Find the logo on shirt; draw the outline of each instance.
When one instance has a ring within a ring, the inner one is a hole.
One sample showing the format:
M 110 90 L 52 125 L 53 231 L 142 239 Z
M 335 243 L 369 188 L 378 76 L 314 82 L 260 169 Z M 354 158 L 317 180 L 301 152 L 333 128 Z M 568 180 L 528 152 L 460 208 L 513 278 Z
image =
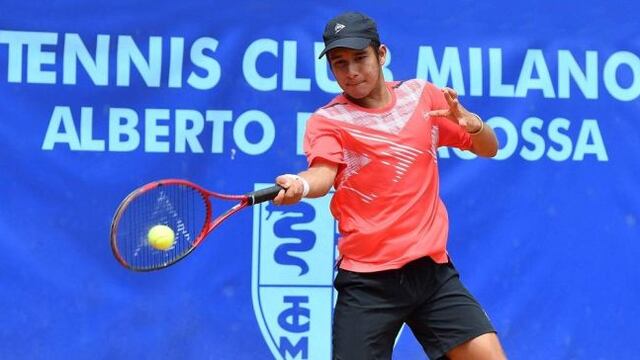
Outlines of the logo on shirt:
M 254 312 L 263 337 L 267 343 L 275 359 L 331 359 L 331 328 L 333 307 L 336 297 L 333 287 L 335 257 L 336 259 L 337 226 L 328 209 L 331 195 L 316 199 L 306 199 L 292 206 L 276 206 L 271 203 L 263 203 L 254 207 L 252 279 L 252 295 Z M 269 184 L 255 184 L 255 189 L 264 188 Z

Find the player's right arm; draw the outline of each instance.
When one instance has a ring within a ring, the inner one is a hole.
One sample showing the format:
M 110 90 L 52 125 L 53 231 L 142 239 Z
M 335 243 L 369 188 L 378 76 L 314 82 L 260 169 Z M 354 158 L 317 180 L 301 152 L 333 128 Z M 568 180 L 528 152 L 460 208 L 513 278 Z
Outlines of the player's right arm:
M 323 196 L 328 193 L 334 183 L 338 169 L 338 165 L 329 161 L 324 161 L 320 158 L 315 160 L 307 170 L 301 172 L 296 176 L 305 180 L 309 185 L 309 190 L 306 197 L 311 198 L 315 198 Z M 276 178 L 276 183 L 284 188 L 273 200 L 274 204 L 279 205 L 287 205 L 296 203 L 302 199 L 304 191 L 304 182 L 292 175 L 282 175 Z

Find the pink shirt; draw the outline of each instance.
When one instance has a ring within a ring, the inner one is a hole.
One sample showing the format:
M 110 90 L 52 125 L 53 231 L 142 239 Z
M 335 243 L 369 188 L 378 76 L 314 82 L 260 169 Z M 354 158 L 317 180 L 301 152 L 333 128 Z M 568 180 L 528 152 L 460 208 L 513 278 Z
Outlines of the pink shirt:
M 391 104 L 379 109 L 362 108 L 340 95 L 312 115 L 307 124 L 304 145 L 309 164 L 320 158 L 339 164 L 338 172 L 334 185 L 336 190 L 331 203 L 331 212 L 338 222 L 341 236 L 338 246 L 342 259 L 341 268 L 353 271 L 368 272 L 399 268 L 411 261 L 424 256 L 429 256 L 439 263 L 447 262 L 446 246 L 448 233 L 448 219 L 445 207 L 439 196 L 439 182 L 436 150 L 438 146 L 454 146 L 466 150 L 471 148 L 472 139 L 464 129 L 447 118 L 426 116 L 429 110 L 449 108 L 442 92 L 432 84 L 422 80 L 386 83 L 392 94 Z

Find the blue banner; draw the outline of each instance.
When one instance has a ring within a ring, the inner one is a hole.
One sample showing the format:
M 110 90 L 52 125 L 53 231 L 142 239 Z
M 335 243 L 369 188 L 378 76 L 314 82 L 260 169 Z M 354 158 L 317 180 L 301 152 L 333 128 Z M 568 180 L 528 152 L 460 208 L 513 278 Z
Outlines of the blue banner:
M 482 116 L 497 134 L 501 146 L 495 159 L 478 159 L 469 152 L 440 148 L 441 195 L 448 208 L 451 225 L 448 249 L 465 284 L 487 310 L 511 359 L 620 359 L 637 357 L 640 308 L 640 192 L 637 187 L 640 176 L 640 40 L 636 2 L 513 3 L 508 1 L 443 3 L 414 1 L 389 3 L 246 1 L 224 4 L 189 1 L 128 2 L 116 0 L 107 4 L 71 2 L 3 2 L 0 12 L 0 238 L 2 243 L 0 281 L 0 358 L 9 359 L 109 358 L 214 359 L 329 359 L 336 232 L 336 225 L 328 210 L 330 195 L 286 208 L 266 203 L 230 218 L 183 261 L 163 271 L 136 274 L 123 268 L 112 258 L 108 230 L 117 205 L 133 188 L 160 178 L 184 178 L 221 193 L 244 193 L 272 183 L 277 175 L 305 170 L 302 139 L 308 116 L 340 91 L 321 53 L 325 21 L 341 12 L 356 9 L 373 17 L 391 54 L 383 71 L 387 80 L 419 78 L 456 89 L 466 107 Z M 401 331 L 393 356 L 399 360 L 425 357 L 410 331 Z

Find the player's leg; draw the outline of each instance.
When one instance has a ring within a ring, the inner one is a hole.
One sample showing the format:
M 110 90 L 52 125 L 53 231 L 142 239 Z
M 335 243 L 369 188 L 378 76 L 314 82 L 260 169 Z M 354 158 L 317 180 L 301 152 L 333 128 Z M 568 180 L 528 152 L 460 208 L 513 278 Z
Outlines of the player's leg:
M 487 360 L 506 359 L 506 358 L 496 333 L 486 333 L 470 340 L 455 347 L 448 352 L 447 353 L 447 357 L 452 360 L 472 359 L 483 360 Z
M 407 323 L 431 359 L 441 359 L 449 357 L 455 359 L 504 359 L 505 357 L 491 322 L 483 309 L 459 280 L 459 276 L 452 264 L 434 264 L 433 275 L 436 281 L 434 285 L 437 290 L 409 316 Z
M 338 291 L 338 298 L 334 312 L 333 331 L 333 359 L 340 360 L 350 360 L 391 359 L 394 341 L 403 323 L 403 319 L 410 310 L 402 304 L 405 300 L 398 298 L 397 277 L 393 271 L 368 274 L 340 270 L 335 281 L 335 286 Z

